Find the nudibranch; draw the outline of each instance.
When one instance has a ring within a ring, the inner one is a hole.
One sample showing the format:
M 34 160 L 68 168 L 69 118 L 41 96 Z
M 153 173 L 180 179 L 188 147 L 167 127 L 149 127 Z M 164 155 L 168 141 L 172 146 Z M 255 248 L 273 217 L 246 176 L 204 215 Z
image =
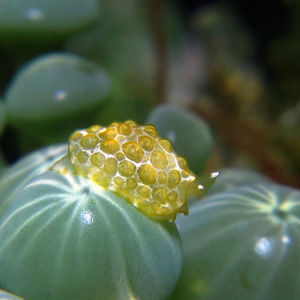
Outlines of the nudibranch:
M 206 187 L 214 183 L 219 172 L 212 173 L 204 179 L 203 183 L 189 168 L 186 159 L 176 154 L 169 140 L 161 138 L 153 125 L 139 125 L 133 121 L 129 120 L 123 123 L 115 122 L 106 127 L 95 125 L 87 129 L 75 131 L 71 136 L 69 140 L 67 159 L 71 166 L 73 173 L 90 179 L 105 189 L 112 191 L 150 217 L 174 221 L 178 212 L 188 214 L 188 196 L 194 194 L 202 195 Z M 54 166 L 53 169 L 60 170 Z

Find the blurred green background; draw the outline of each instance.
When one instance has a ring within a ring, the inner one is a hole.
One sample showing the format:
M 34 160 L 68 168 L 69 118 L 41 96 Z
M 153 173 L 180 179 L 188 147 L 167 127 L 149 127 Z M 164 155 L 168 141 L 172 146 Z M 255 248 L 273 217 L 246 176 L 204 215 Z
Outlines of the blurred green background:
M 197 1 L 129 0 L 125 2 L 118 0 L 59 1 L 17 0 L 1 0 L 0 5 L 0 93 L 1 165 L 12 163 L 28 152 L 45 145 L 67 141 L 67 137 L 75 129 L 96 123 L 105 124 L 117 120 L 133 119 L 141 123 L 156 122 L 158 127 L 164 116 L 156 117 L 160 105 L 173 105 L 164 107 L 166 115 L 169 109 L 182 110 L 209 126 L 211 131 L 207 133 L 202 151 L 208 156 L 208 163 L 198 162 L 192 145 L 179 138 L 180 143 L 184 149 L 174 148 L 191 159 L 195 172 L 232 167 L 255 169 L 277 182 L 299 188 L 300 154 L 299 54 L 300 6 L 299 1 Z M 198 125 L 184 120 L 179 126 L 196 129 Z M 172 130 L 162 133 L 172 140 Z M 169 126 L 176 123 L 176 112 Z

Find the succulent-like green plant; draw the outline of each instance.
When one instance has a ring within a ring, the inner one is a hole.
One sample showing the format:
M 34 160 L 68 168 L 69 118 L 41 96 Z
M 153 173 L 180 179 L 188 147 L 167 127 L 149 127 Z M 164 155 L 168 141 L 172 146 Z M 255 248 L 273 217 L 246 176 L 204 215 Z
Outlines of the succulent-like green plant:
M 0 282 L 5 289 L 21 295 L 27 299 L 123 299 L 163 299 L 170 293 L 178 278 L 181 267 L 181 248 L 179 236 L 174 223 L 154 221 L 111 192 L 103 190 L 97 185 L 82 177 L 64 176 L 53 171 L 44 173 L 36 177 L 19 192 L 10 203 L 5 212 L 1 217 L 0 242 L 0 255 L 1 259 Z
M 273 299 L 298 299 L 300 292 L 298 283 L 299 275 L 299 217 L 300 192 L 294 189 L 270 183 L 245 185 L 214 194 L 202 202 L 195 202 L 191 205 L 189 219 L 178 218 L 177 224 L 182 238 L 184 257 L 181 277 L 171 299 L 211 299 Z
M 87 60 L 74 55 L 63 53 L 65 54 L 54 54 L 48 55 L 38 58 L 22 69 L 16 76 L 6 92 L 5 97 L 8 119 L 11 125 L 17 128 L 28 132 L 43 141 L 52 142 L 65 141 L 66 137 L 74 128 L 74 121 L 79 126 L 86 126 L 90 125 L 108 97 L 111 87 L 111 82 L 106 73 L 97 65 Z

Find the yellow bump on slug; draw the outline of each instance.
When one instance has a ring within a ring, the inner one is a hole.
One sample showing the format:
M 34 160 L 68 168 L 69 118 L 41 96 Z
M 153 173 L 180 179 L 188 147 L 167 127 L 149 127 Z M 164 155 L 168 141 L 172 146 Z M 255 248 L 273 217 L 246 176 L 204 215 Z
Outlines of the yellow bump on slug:
M 124 184 L 124 179 L 123 179 L 120 177 L 116 177 L 115 176 L 114 181 L 116 184 L 116 185 L 121 186 Z
M 178 192 L 174 191 L 170 191 L 172 192 L 169 192 L 167 197 L 168 201 L 172 204 L 176 204 L 178 200 Z
M 120 145 L 119 145 L 118 141 L 117 141 L 113 139 L 106 139 L 108 140 L 104 140 L 101 144 L 100 147 L 102 151 L 108 154 L 113 154 L 119 150 L 120 149 Z
M 145 184 L 146 184 L 150 185 L 155 183 L 157 178 L 155 169 L 149 164 L 145 164 L 140 167 L 139 168 L 137 172 L 138 172 L 139 179 Z
M 123 123 L 123 124 L 127 125 L 133 128 L 136 128 L 140 126 L 134 121 L 132 120 L 128 120 Z
M 72 151 L 72 153 L 75 153 L 79 151 L 79 148 L 77 144 L 75 144 L 71 146 L 70 151 Z
M 165 150 L 170 153 L 171 152 L 173 151 L 172 145 L 170 141 L 166 139 L 160 139 L 159 142 L 160 144 L 164 149 Z
M 87 161 L 89 157 L 87 153 L 83 151 L 80 151 L 77 155 L 78 162 L 81 164 L 85 164 Z
M 181 156 L 177 156 L 177 161 L 180 167 L 185 170 L 188 169 L 188 165 L 186 160 L 182 157 Z
M 160 184 L 165 184 L 167 181 L 167 174 L 165 172 L 161 171 L 159 172 L 158 173 L 158 180 Z
M 138 163 L 139 162 L 141 161 L 144 155 L 144 152 L 139 144 L 135 142 L 128 142 L 124 144 L 123 143 L 122 149 L 126 157 Z
M 75 142 L 82 138 L 82 134 L 79 132 L 75 132 L 72 136 L 71 134 L 70 140 L 74 142 Z
M 119 127 L 121 123 L 117 122 L 113 122 L 107 127 Z
M 133 190 L 138 186 L 137 180 L 133 178 L 130 178 L 126 180 L 126 185 L 128 189 Z
M 99 125 L 95 125 L 93 126 L 89 127 L 91 128 L 86 129 L 86 132 L 91 134 L 95 134 L 99 132 L 99 131 L 104 127 Z
M 122 152 L 118 152 L 117 154 L 116 152 L 116 156 L 117 160 L 121 161 L 122 160 L 125 158 L 124 154 Z
M 157 138 L 158 136 L 158 134 L 156 128 L 152 125 L 146 125 L 145 127 L 144 125 L 143 131 L 148 134 L 154 138 Z
M 87 149 L 91 149 L 95 148 L 95 147 L 98 143 L 99 140 L 98 139 L 95 135 L 91 134 L 88 134 L 83 137 L 82 138 L 80 142 L 80 144 L 83 148 Z
M 215 181 L 215 177 L 198 178 L 189 168 L 186 160 L 175 153 L 169 140 L 160 138 L 155 127 L 151 125 L 140 126 L 135 122 L 130 120 L 122 123 L 114 122 L 106 127 L 96 125 L 84 130 L 76 131 L 69 139 L 68 155 L 57 165 L 52 166 L 54 170 L 64 170 L 64 163 L 69 165 L 65 169 L 78 175 L 86 177 L 95 182 L 103 188 L 112 191 L 133 205 L 147 215 L 156 219 L 174 221 L 178 212 L 188 214 L 188 195 L 202 195 L 206 188 Z M 204 189 L 198 190 L 201 185 Z
M 101 153 L 98 152 L 91 155 L 90 160 L 91 164 L 96 167 L 99 168 L 101 167 L 105 160 L 105 156 Z
M 119 172 L 122 176 L 126 177 L 130 177 L 133 176 L 136 170 L 136 168 L 135 164 L 127 160 L 123 160 L 125 161 L 120 162 L 119 167 Z
M 172 189 L 179 185 L 179 184 L 181 181 L 181 176 L 179 171 L 177 170 L 171 170 L 168 175 L 168 180 L 167 184 L 170 189 Z
M 153 198 L 160 203 L 165 203 L 167 199 L 167 191 L 165 187 L 160 187 L 156 188 L 153 192 Z
M 165 169 L 167 167 L 168 163 L 167 157 L 166 156 L 162 151 L 158 150 L 154 150 L 151 154 L 150 160 L 152 164 L 155 168 L 161 169 Z
M 104 172 L 110 175 L 114 175 L 116 173 L 117 169 L 117 162 L 114 158 L 111 158 L 107 159 L 103 167 Z
M 148 187 L 143 185 L 143 186 L 140 185 L 137 190 L 138 195 L 144 198 L 149 198 L 151 193 L 151 191 Z
M 103 131 L 98 134 L 98 137 L 105 140 L 108 139 L 114 139 L 116 137 L 117 133 L 117 132 L 116 128 L 107 128 L 107 129 Z
M 182 175 L 185 179 L 186 178 L 190 176 L 190 173 L 187 171 L 185 169 L 182 173 Z
M 132 130 L 131 126 L 130 126 L 126 124 L 120 124 L 118 130 L 119 134 L 127 136 L 131 135 L 132 131 Z
M 140 136 L 138 139 L 138 141 L 140 145 L 144 150 L 148 151 L 152 151 L 153 149 L 153 139 L 147 136 Z

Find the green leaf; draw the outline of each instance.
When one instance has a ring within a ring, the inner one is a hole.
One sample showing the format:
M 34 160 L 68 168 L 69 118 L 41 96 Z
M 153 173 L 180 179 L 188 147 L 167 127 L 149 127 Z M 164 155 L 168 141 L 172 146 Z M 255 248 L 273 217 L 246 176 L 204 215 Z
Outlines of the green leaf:
M 91 23 L 99 17 L 99 6 L 98 1 L 94 0 L 77 1 L 61 0 L 57 1 L 57 0 L 48 1 L 44 0 L 31 0 L 27 1 L 19 0 L 0 0 L 0 36 L 2 40 L 12 39 L 12 35 L 15 39 L 24 36 L 35 41 L 37 37 L 40 40 L 56 40 L 59 36 L 63 36 L 79 30 Z
M 5 97 L 9 119 L 14 126 L 27 130 L 41 138 L 48 140 L 52 137 L 52 140 L 59 141 L 59 137 L 66 139 L 66 137 L 75 128 L 91 125 L 94 116 L 106 100 L 110 90 L 111 83 L 105 72 L 97 65 L 85 59 L 69 54 L 51 54 L 39 58 L 30 63 L 19 72 L 9 87 Z
M 243 169 L 232 169 L 228 168 L 220 171 L 220 175 L 213 186 L 209 189 L 206 195 L 211 195 L 217 193 L 237 187 L 245 185 L 255 184 L 270 183 L 271 181 L 266 177 L 261 174 L 257 173 L 256 171 Z
M 154 124 L 157 128 L 161 136 L 169 139 L 173 144 L 175 151 L 187 159 L 191 170 L 198 174 L 202 172 L 206 164 L 212 149 L 213 138 L 210 130 L 204 121 L 199 117 L 188 111 L 184 110 L 184 108 L 170 105 L 163 105 L 156 108 L 150 115 L 147 120 L 148 123 Z
M 9 168 L 4 171 L 0 178 L 0 217 L 2 215 L 10 200 L 14 198 L 17 193 L 34 177 L 44 172 L 50 168 L 56 160 L 57 160 L 66 154 L 67 150 L 66 145 L 58 145 L 54 146 L 51 146 L 40 149 L 26 156 Z
M 299 299 L 300 291 L 299 279 L 300 261 L 300 191 L 286 187 L 273 184 L 257 184 L 250 186 L 245 186 L 229 190 L 209 197 L 203 202 L 194 202 L 190 209 L 190 216 L 184 219 L 179 217 L 177 222 L 183 243 L 184 258 L 183 269 L 180 280 L 170 299 L 209 300 L 255 299 L 260 300 L 280 300 L 284 299 L 295 300 Z
M 151 219 L 111 192 L 104 190 L 99 186 L 83 177 L 65 176 L 50 170 L 35 178 L 20 191 L 10 203 L 0 223 L 0 283 L 4 288 L 24 296 L 27 300 L 74 300 L 165 299 L 172 290 L 178 278 L 181 267 L 181 246 L 176 224 L 168 222 L 159 222 Z
M 4 291 L 0 289 L 0 300 L 21 300 L 23 299 L 19 297 L 8 292 Z

